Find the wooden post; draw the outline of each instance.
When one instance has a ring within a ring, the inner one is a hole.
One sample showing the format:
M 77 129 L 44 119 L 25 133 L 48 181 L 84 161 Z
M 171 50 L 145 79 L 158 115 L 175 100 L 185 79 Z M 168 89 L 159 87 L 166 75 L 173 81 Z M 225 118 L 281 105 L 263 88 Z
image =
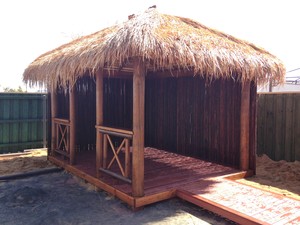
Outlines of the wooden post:
M 103 142 L 103 146 L 101 146 L 101 154 L 102 152 L 101 157 L 102 159 L 101 164 L 102 162 L 102 168 L 105 168 L 106 170 L 107 166 L 107 156 L 108 146 L 107 144 L 108 138 L 107 136 L 109 135 L 105 134 L 104 135 L 102 134 L 101 134 L 104 140 L 102 140 Z
M 57 116 L 57 100 L 56 89 L 53 84 L 52 86 L 51 93 L 51 155 L 54 156 L 55 154 L 55 148 L 57 147 L 56 142 L 57 142 L 56 137 L 57 135 L 56 130 L 57 130 L 55 125 L 54 122 L 54 118 L 58 117 Z
M 43 104 L 42 102 L 43 120 L 43 148 L 46 148 L 47 146 L 47 95 L 43 95 L 42 98 Z
M 129 140 L 127 137 L 125 140 L 125 177 L 128 178 L 130 174 L 130 149 Z
M 271 78 L 269 80 L 269 92 L 272 92 L 273 86 L 273 82 Z
M 143 63 L 136 59 L 134 63 L 133 82 L 133 141 L 132 164 L 132 193 L 134 197 L 140 197 L 144 195 L 144 117 L 145 111 L 144 113 L 145 103 L 145 69 Z
M 99 70 L 96 74 L 96 125 L 98 126 L 102 126 L 103 124 L 103 70 Z M 98 131 L 96 131 L 96 172 L 98 179 L 100 175 L 99 172 L 99 168 L 103 168 L 103 135 Z
M 69 96 L 70 107 L 69 108 L 70 129 L 70 144 L 69 148 L 70 152 L 70 163 L 72 166 L 75 162 L 75 155 L 76 137 L 76 86 L 75 83 L 73 87 L 70 87 Z
M 246 82 L 242 84 L 241 97 L 241 105 L 240 126 L 241 126 L 240 133 L 240 169 L 243 170 L 249 170 L 249 150 L 250 124 L 250 81 L 246 81 Z

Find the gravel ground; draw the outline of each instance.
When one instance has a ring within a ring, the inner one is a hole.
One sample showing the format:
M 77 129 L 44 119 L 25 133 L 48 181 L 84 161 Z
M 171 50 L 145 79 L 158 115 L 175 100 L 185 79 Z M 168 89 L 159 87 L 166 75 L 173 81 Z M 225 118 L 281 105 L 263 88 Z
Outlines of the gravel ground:
M 101 191 L 97 191 L 94 187 L 65 172 L 61 172 L 44 175 L 36 176 L 24 179 L 9 181 L 0 181 L 0 225 L 20 225 L 18 224 L 34 225 L 42 224 L 69 225 L 78 224 L 82 225 L 97 224 L 107 224 L 111 225 L 118 224 L 130 225 L 141 224 L 160 224 L 164 225 L 168 224 L 203 224 L 226 225 L 233 225 L 234 223 L 193 205 L 178 199 L 173 199 L 145 207 L 137 212 L 133 212 L 129 206 Z

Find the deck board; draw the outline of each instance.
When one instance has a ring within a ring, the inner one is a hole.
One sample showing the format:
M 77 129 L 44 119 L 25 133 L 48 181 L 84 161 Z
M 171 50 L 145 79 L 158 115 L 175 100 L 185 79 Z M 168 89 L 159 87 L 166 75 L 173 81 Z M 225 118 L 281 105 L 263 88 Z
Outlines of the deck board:
M 230 173 L 239 172 L 232 168 L 204 161 L 190 157 L 179 155 L 175 153 L 170 153 L 165 151 L 152 148 L 145 148 L 145 174 L 144 187 L 146 196 L 155 194 L 173 189 L 185 183 L 198 180 L 204 177 L 224 175 Z M 75 167 L 80 170 L 96 178 L 96 165 L 95 156 L 93 151 L 87 151 L 78 153 Z M 102 181 L 127 194 L 131 194 L 131 185 L 122 181 L 118 180 L 107 175 L 103 175 L 101 179 Z M 118 168 L 115 162 L 112 167 L 113 171 L 118 172 Z M 125 157 L 120 153 L 120 160 L 122 161 Z

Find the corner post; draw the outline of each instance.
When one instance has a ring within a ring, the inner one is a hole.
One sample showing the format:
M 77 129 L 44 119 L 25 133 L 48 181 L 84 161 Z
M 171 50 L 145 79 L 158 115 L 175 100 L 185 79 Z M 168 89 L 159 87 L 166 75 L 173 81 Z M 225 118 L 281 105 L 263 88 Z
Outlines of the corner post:
M 47 146 L 47 95 L 43 95 L 42 98 L 42 102 L 43 120 L 42 124 L 43 128 L 43 148 L 46 148 Z
M 96 74 L 96 125 L 99 126 L 103 125 L 103 70 L 98 70 Z M 99 168 L 102 168 L 103 164 L 103 134 L 96 130 L 96 172 L 98 179 L 100 175 L 99 172 Z
M 135 59 L 134 63 L 133 80 L 133 140 L 132 163 L 132 193 L 134 197 L 140 197 L 144 195 L 144 117 L 145 111 L 144 113 L 145 105 L 145 67 L 141 60 Z
M 56 145 L 56 127 L 54 121 L 54 120 L 57 116 L 57 100 L 56 89 L 53 83 L 51 90 L 51 155 L 54 156 L 55 154 L 55 150 L 57 146 Z
M 75 84 L 71 87 L 70 85 L 69 94 L 69 105 L 70 103 L 69 111 L 70 129 L 70 144 L 69 148 L 70 152 L 70 163 L 72 166 L 75 162 L 75 154 L 76 136 L 76 84 Z
M 240 169 L 245 171 L 249 170 L 249 154 L 250 148 L 249 150 L 250 126 L 250 81 L 246 80 L 242 85 L 241 96 L 241 104 L 240 125 Z

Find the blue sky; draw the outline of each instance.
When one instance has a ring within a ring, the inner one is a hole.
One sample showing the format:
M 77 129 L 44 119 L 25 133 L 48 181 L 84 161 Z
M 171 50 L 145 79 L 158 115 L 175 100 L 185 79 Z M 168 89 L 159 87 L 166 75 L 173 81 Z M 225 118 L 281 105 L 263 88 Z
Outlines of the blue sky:
M 297 0 L 217 0 L 158 0 L 154 1 L 150 0 L 112 0 L 108 1 L 92 0 L 9 0 L 0 2 L 0 48 L 1 76 L 0 88 L 7 87 L 17 88 L 19 86 L 25 87 L 22 81 L 22 75 L 25 67 L 41 54 L 69 41 L 79 36 L 88 34 L 122 21 L 126 20 L 128 15 L 140 12 L 155 4 L 160 12 L 194 19 L 205 25 L 251 42 L 267 50 L 281 59 L 287 67 L 287 71 L 300 67 L 300 30 L 299 26 L 300 16 Z

